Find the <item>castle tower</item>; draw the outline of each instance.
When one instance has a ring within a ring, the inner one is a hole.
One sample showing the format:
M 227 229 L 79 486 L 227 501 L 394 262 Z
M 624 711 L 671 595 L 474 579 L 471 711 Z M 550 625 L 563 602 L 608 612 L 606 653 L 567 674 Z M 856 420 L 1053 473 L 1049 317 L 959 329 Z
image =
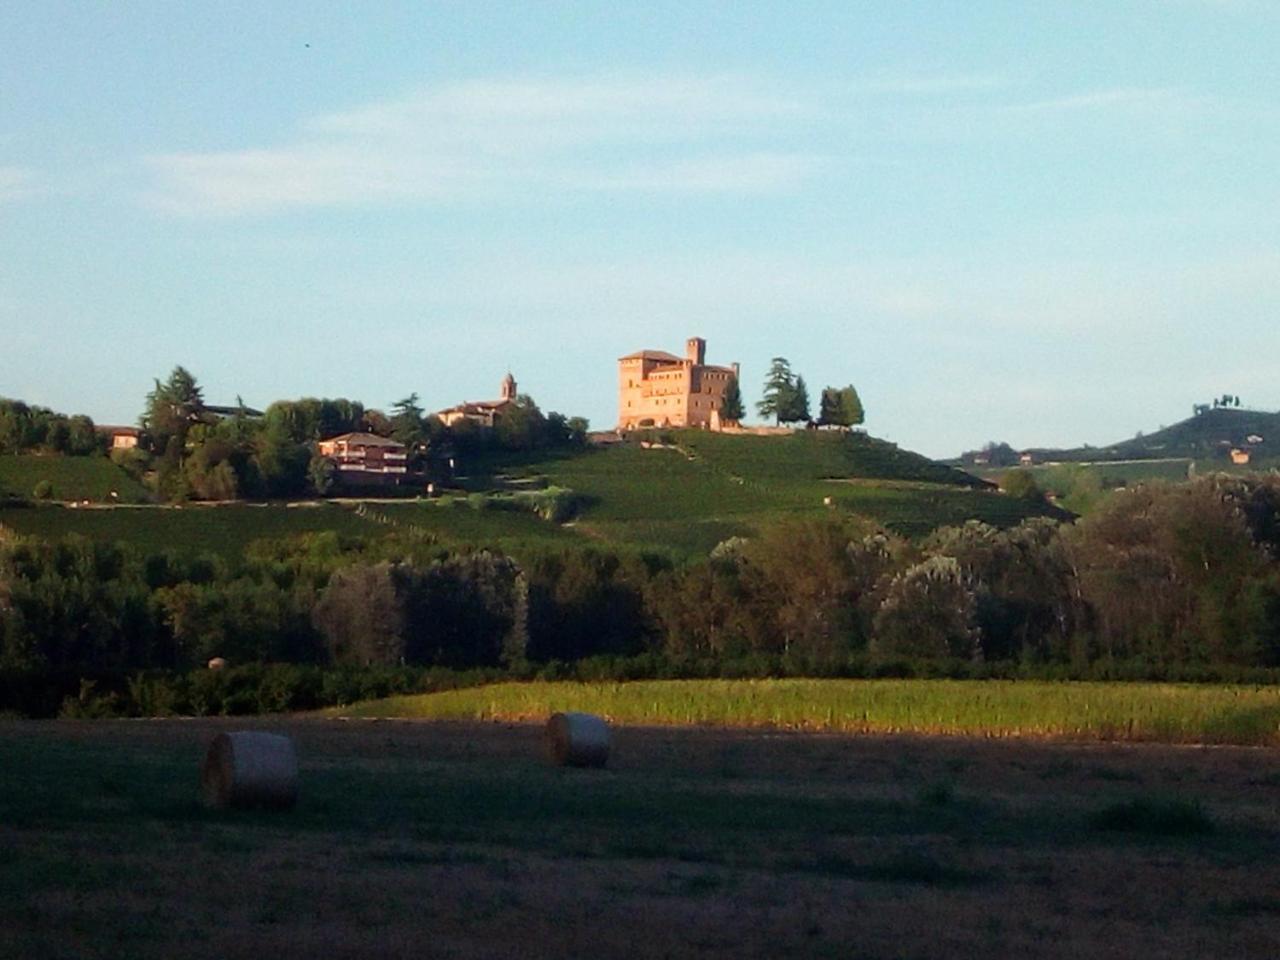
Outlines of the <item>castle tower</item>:
M 509 371 L 500 384 L 500 400 L 505 401 L 515 401 L 517 393 L 517 387 L 516 382 L 512 374 Z
M 703 365 L 705 362 L 706 340 L 699 337 L 691 337 L 686 342 L 686 350 L 685 359 L 696 365 Z

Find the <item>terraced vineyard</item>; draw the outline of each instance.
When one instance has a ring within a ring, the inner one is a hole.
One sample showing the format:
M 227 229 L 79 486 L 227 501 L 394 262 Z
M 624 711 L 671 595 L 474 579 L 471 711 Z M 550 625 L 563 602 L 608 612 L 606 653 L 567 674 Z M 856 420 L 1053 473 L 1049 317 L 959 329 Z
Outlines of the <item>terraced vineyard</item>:
M 555 524 L 496 499 L 446 497 L 438 500 L 377 503 L 355 512 L 355 505 L 237 505 L 96 509 L 49 507 L 0 509 L 0 523 L 19 533 L 53 537 L 76 533 L 99 539 L 129 541 L 146 550 L 181 549 L 235 556 L 254 540 L 327 530 L 376 537 L 392 530 L 429 536 L 444 545 L 463 544 L 492 547 L 517 556 L 528 551 L 591 544 L 617 550 L 658 551 L 680 560 L 703 555 L 729 536 L 749 536 L 778 519 L 840 512 L 863 515 L 905 536 L 920 536 L 941 525 L 961 523 L 974 517 L 1004 527 L 1052 508 L 1007 497 L 969 475 L 860 434 L 802 433 L 778 437 L 732 436 L 685 430 L 674 435 L 675 444 L 647 448 L 631 442 L 542 459 L 508 460 L 477 464 L 469 483 L 473 489 L 494 489 L 498 473 L 539 477 L 575 492 L 578 514 L 566 525 Z M 103 458 L 7 458 L 46 461 L 63 469 L 110 470 L 113 478 L 130 479 Z M 105 490 L 90 499 L 108 499 Z
M 855 434 L 799 433 L 785 437 L 728 436 L 696 431 L 674 433 L 675 445 L 648 449 L 630 443 L 597 450 L 578 457 L 531 462 L 519 467 L 524 474 L 542 474 L 555 484 L 573 489 L 585 499 L 578 528 L 593 538 L 612 543 L 671 549 L 684 554 L 704 553 L 729 535 L 749 535 L 775 518 L 821 514 L 834 510 L 864 515 L 906 536 L 920 536 L 939 526 L 976 518 L 1001 526 L 1014 525 L 1026 516 L 1053 513 L 1051 508 L 1006 497 L 971 476 L 898 449 L 891 444 Z

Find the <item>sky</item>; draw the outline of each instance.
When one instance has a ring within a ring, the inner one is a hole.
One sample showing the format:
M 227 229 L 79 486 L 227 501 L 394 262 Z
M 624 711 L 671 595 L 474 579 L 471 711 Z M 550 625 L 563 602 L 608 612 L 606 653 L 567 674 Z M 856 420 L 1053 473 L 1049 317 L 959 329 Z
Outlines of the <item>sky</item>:
M 706 338 L 708 363 L 741 363 L 744 398 L 753 405 L 772 356 L 787 357 L 816 398 L 823 385 L 856 385 L 871 433 L 939 458 L 998 439 L 1020 447 L 1111 443 L 1185 418 L 1194 404 L 1231 392 L 1256 409 L 1280 408 L 1280 3 L 1263 0 L 700 2 L 197 2 L 4 0 L 0 28 L 0 394 L 109 423 L 134 423 L 154 382 L 180 363 L 195 374 L 211 404 L 341 395 L 383 409 L 415 391 L 427 410 L 495 396 L 508 369 L 544 409 L 588 417 L 594 429 L 616 423 L 617 357 L 644 347 L 680 353 L 688 336 Z

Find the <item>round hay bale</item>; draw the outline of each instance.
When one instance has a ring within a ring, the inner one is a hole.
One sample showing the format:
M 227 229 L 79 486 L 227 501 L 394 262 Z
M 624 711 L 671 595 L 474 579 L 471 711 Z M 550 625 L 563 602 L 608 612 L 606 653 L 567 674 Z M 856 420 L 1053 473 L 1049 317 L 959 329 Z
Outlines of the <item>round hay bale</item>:
M 201 770 L 201 787 L 206 804 L 217 809 L 258 807 L 282 810 L 290 809 L 296 804 L 298 795 L 298 766 L 293 741 L 288 736 L 256 731 L 242 731 L 218 734 L 209 745 Z
M 221 657 L 214 657 L 208 661 L 207 666 L 209 670 L 222 670 L 227 666 L 227 662 L 225 658 Z
M 607 764 L 609 749 L 609 729 L 605 720 L 593 714 L 574 712 L 554 713 L 548 721 L 546 728 L 547 741 L 552 762 L 559 766 L 592 767 L 603 767 Z

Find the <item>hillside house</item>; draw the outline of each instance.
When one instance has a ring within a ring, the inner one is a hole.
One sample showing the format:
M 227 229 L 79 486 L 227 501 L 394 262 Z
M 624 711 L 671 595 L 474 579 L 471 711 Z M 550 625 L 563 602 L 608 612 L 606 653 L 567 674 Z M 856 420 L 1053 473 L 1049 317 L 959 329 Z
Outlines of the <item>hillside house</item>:
M 113 425 L 98 425 L 94 428 L 99 435 L 106 438 L 110 450 L 127 450 L 137 447 L 142 431 L 137 427 Z
M 468 420 L 483 426 L 490 427 L 494 426 L 495 419 L 509 406 L 515 403 L 517 395 L 517 383 L 509 371 L 500 384 L 500 398 L 493 401 L 474 401 L 464 402 L 456 406 L 439 411 L 435 415 L 448 427 L 462 420 Z
M 681 357 L 659 350 L 642 350 L 619 358 L 619 431 L 647 427 L 697 427 L 719 429 L 720 411 L 725 391 L 731 381 L 737 379 L 740 370 L 737 363 L 727 366 L 708 365 L 705 361 L 706 341 L 698 336 L 686 340 L 685 356 Z
M 333 461 L 337 468 L 337 482 L 353 486 L 388 485 L 398 484 L 408 473 L 408 452 L 406 446 L 394 440 L 367 433 L 349 433 L 318 442 L 319 454 Z

